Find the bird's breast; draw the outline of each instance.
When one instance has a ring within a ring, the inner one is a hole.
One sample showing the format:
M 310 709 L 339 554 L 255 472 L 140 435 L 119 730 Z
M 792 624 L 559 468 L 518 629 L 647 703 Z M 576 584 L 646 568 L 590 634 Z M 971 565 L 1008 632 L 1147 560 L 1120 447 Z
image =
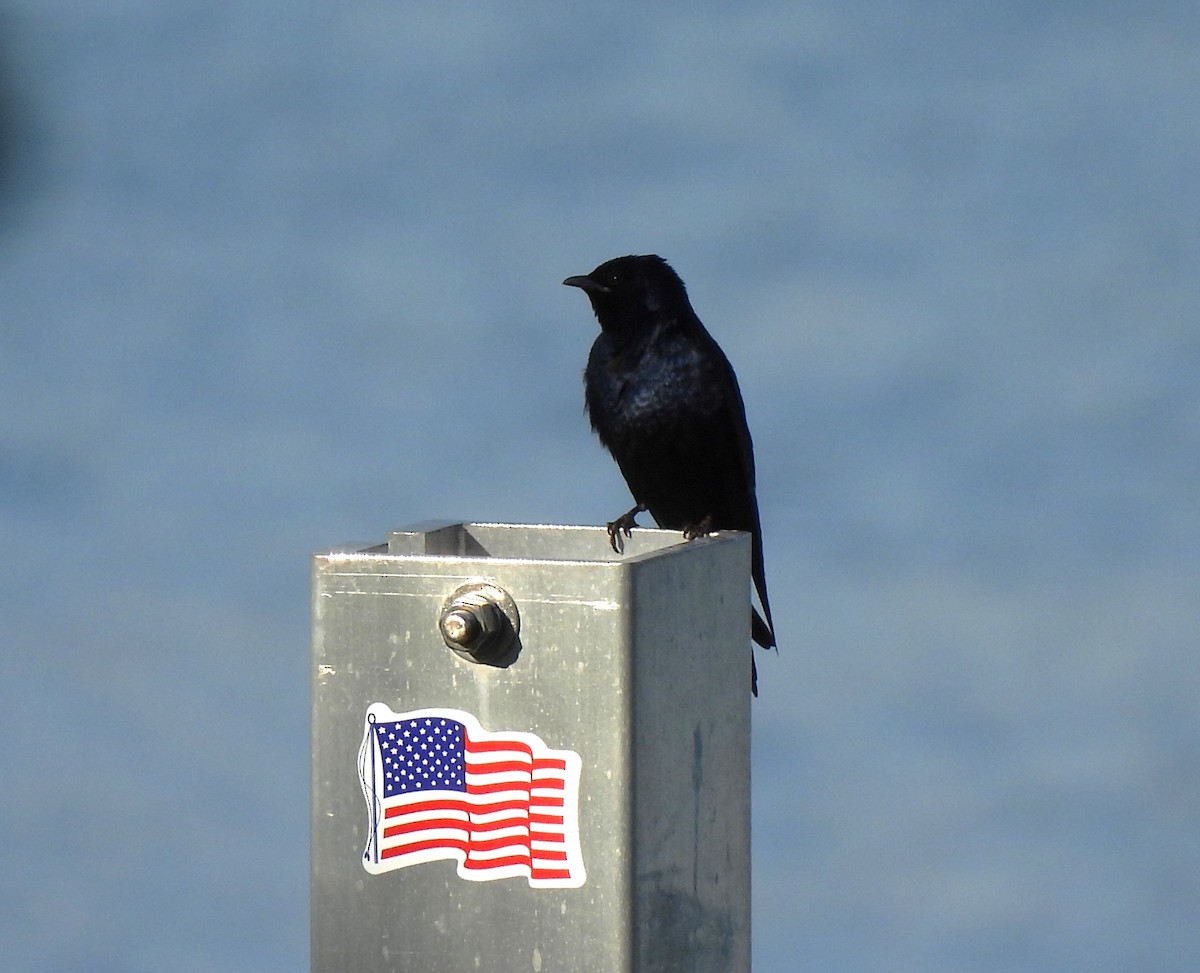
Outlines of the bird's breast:
M 714 381 L 697 350 L 683 342 L 668 342 L 637 355 L 622 354 L 598 340 L 585 372 L 585 395 L 589 415 L 602 440 L 612 449 L 615 441 L 633 433 L 643 439 L 678 435 L 680 424 L 694 422 L 709 414 L 716 406 Z

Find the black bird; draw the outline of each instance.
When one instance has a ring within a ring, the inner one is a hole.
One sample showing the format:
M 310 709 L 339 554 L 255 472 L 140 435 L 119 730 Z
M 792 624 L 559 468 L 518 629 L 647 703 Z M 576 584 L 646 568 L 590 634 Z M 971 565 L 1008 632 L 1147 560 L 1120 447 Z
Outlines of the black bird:
M 638 513 L 648 510 L 662 529 L 680 529 L 689 540 L 717 529 L 743 530 L 752 534 L 752 576 L 763 614 L 752 609 L 751 638 L 763 648 L 776 646 L 766 586 L 752 444 L 739 387 L 731 364 L 694 312 L 681 279 L 661 256 L 631 255 L 608 260 L 587 275 L 567 277 L 563 284 L 580 288 L 587 294 L 602 330 L 591 349 L 584 375 L 586 408 L 593 429 L 618 464 L 636 503 L 632 509 L 607 525 L 612 546 L 619 551 L 622 533 L 629 537 Z M 752 656 L 752 691 L 757 695 L 756 667 Z

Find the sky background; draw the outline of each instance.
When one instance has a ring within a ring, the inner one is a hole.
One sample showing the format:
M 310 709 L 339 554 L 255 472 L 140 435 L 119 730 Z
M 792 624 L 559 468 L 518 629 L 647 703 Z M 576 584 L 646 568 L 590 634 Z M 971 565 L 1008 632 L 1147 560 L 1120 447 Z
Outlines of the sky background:
M 1200 11 L 1193 2 L 811 2 L 552 4 L 146 0 L 0 0 L 0 728 L 1 940 L 9 969 L 33 972 L 298 971 L 307 966 L 308 572 L 311 552 L 427 518 L 598 524 L 629 506 L 623 481 L 586 426 L 580 373 L 596 327 L 583 296 L 559 282 L 623 252 L 657 252 L 670 259 L 739 373 L 754 439 L 779 656 L 758 655 L 762 695 L 754 706 L 754 967 L 757 973 L 1190 972 L 1200 954 L 1200 244 Z M 447 443 L 467 439 L 475 468 L 446 464 Z

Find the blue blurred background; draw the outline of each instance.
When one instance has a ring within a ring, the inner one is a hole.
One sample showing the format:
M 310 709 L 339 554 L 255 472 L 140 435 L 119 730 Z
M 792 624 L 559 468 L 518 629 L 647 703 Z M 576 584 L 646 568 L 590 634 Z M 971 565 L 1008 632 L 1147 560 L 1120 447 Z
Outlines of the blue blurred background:
M 596 327 L 583 297 L 558 282 L 623 252 L 659 252 L 671 260 L 739 373 L 757 449 L 768 571 L 782 649 L 758 658 L 763 692 L 754 709 L 755 971 L 1192 971 L 1200 954 L 1200 309 L 1197 168 L 1200 144 L 1200 13 L 1193 2 L 789 2 L 529 5 L 195 0 L 0 0 L 0 686 L 3 949 L 9 968 L 27 971 L 287 971 L 307 966 L 308 555 L 427 517 L 596 524 L 628 506 L 624 482 L 586 427 L 580 373 Z M 483 416 L 493 434 L 476 443 L 477 472 L 446 468 L 442 448 Z

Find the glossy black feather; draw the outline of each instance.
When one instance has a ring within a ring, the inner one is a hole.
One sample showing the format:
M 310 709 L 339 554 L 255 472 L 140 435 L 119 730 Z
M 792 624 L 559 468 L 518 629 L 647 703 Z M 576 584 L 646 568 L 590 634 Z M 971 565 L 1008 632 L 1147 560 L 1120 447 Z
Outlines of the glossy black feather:
M 683 283 L 661 256 L 620 256 L 601 265 L 587 275 L 567 278 L 564 283 L 586 291 L 601 327 L 584 371 L 586 407 L 593 429 L 618 464 L 636 503 L 645 507 L 662 528 L 685 530 L 703 525 L 713 530 L 738 529 L 752 534 L 752 575 L 764 616 L 752 609 L 752 637 L 764 648 L 776 645 L 766 587 L 752 443 L 739 387 L 729 361 L 693 311 Z

